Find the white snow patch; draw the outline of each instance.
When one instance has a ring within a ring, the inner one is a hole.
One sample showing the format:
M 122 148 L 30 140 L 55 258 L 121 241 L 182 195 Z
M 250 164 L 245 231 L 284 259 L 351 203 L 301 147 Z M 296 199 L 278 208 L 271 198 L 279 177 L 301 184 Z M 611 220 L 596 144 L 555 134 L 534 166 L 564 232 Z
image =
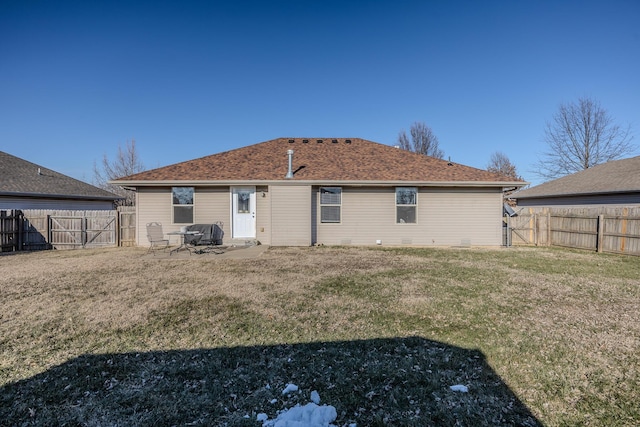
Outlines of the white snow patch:
M 299 404 L 291 408 L 279 410 L 276 419 L 269 420 L 267 414 L 263 413 L 257 414 L 256 420 L 262 422 L 262 427 L 337 427 L 332 422 L 336 420 L 337 416 L 337 412 L 335 407 L 328 405 L 319 406 L 320 400 L 320 396 L 317 390 L 313 390 L 310 395 L 311 402 L 303 406 Z M 292 392 L 298 391 L 299 387 L 292 383 L 288 383 L 282 392 L 283 395 Z M 278 399 L 274 399 L 269 402 L 272 404 L 277 403 Z M 356 427 L 355 422 L 348 427 Z
M 468 391 L 468 387 L 464 385 L 459 384 L 457 385 L 450 386 L 450 389 L 453 391 L 465 393 L 469 392 Z
M 289 383 L 282 392 L 283 395 L 285 395 L 292 392 L 298 391 L 298 389 L 299 389 L 297 385 L 290 383 Z
M 296 405 L 296 406 L 280 413 L 275 420 L 267 420 L 263 422 L 263 427 L 336 427 L 330 423 L 337 418 L 337 412 L 334 407 L 325 405 L 321 406 L 311 402 L 303 406 Z

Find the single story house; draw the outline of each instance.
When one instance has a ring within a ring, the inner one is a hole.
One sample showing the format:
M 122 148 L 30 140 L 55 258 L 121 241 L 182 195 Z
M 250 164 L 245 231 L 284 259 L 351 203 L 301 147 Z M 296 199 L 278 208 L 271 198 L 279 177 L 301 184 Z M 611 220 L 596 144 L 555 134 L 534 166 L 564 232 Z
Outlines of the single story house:
M 23 209 L 89 210 L 109 210 L 114 208 L 114 204 L 120 197 L 112 193 L 44 167 L 30 162 L 4 152 L 0 151 L 0 210 Z
M 557 179 L 514 193 L 510 197 L 517 200 L 517 207 L 585 207 L 604 206 L 613 207 L 636 206 L 640 205 L 640 156 L 626 159 L 607 162 L 561 178 Z
M 498 246 L 502 244 L 503 191 L 528 184 L 501 175 L 357 138 L 279 138 L 253 145 L 147 171 L 112 181 L 113 184 L 134 188 L 136 192 L 137 226 L 138 245 L 148 245 L 145 230 L 146 223 L 161 222 L 165 232 L 176 231 L 183 225 L 222 221 L 225 241 L 254 239 L 271 246 L 348 245 L 451 245 Z

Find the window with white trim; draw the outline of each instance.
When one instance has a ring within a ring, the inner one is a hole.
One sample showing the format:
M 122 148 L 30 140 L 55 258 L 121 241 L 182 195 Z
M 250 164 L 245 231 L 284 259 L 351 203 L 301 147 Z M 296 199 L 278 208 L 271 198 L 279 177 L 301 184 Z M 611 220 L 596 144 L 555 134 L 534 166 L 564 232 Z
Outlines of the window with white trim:
M 172 187 L 173 224 L 192 224 L 194 216 L 194 187 Z
M 401 224 L 409 223 L 414 225 L 417 221 L 417 187 L 396 187 L 396 223 Z
M 341 223 L 341 195 L 342 191 L 341 187 L 320 187 L 320 211 L 321 223 Z

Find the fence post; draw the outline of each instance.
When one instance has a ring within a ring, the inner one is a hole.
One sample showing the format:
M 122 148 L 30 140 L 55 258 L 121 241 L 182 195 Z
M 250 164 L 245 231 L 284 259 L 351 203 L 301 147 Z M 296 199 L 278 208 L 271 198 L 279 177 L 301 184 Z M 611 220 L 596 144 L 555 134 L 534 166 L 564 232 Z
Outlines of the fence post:
M 602 252 L 603 250 L 604 225 L 604 215 L 600 214 L 597 218 L 597 233 L 596 248 L 596 252 Z
M 46 224 L 47 230 L 46 228 L 47 238 L 47 244 L 51 247 L 53 247 L 52 240 L 52 224 L 51 215 L 47 215 L 46 220 Z
M 552 242 L 551 225 L 551 214 L 550 210 L 547 210 L 546 218 L 547 220 L 546 228 L 547 230 L 547 246 L 552 246 Z
M 85 248 L 88 241 L 88 218 L 85 211 L 84 215 L 81 220 L 81 244 L 82 242 L 81 248 Z
M 2 210 L 0 210 L 0 252 L 4 251 L 5 237 L 4 230 L 5 232 L 5 223 L 4 219 L 6 215 L 6 211 Z
M 18 248 L 17 250 L 21 251 L 25 248 L 23 243 L 25 239 L 24 238 L 24 215 L 22 211 L 18 209 L 16 216 L 16 221 L 18 226 L 17 229 L 18 233 L 17 237 L 17 242 Z
M 121 220 L 121 212 L 117 210 L 115 212 L 115 239 L 116 247 L 120 247 L 121 245 L 121 232 L 120 228 Z

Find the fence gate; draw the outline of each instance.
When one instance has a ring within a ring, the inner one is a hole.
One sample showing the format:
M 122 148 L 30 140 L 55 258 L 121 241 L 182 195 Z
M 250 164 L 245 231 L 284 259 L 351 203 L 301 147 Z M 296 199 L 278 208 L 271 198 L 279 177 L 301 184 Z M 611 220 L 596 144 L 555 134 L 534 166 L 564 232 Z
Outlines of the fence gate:
M 136 246 L 136 214 L 135 210 L 118 210 L 119 218 L 119 246 Z
M 115 246 L 117 242 L 117 212 L 110 211 L 106 211 L 102 214 L 89 216 L 67 216 L 49 215 L 49 242 L 53 247 L 62 248 L 89 248 L 109 246 Z
M 515 245 L 534 245 L 538 244 L 538 236 L 539 228 L 537 223 L 538 221 L 537 215 L 523 213 L 512 217 L 507 217 L 508 236 L 510 237 L 509 243 Z
M 90 247 L 113 246 L 117 245 L 117 213 L 106 216 L 100 216 L 92 217 L 90 216 L 85 218 L 86 241 L 84 247 Z

